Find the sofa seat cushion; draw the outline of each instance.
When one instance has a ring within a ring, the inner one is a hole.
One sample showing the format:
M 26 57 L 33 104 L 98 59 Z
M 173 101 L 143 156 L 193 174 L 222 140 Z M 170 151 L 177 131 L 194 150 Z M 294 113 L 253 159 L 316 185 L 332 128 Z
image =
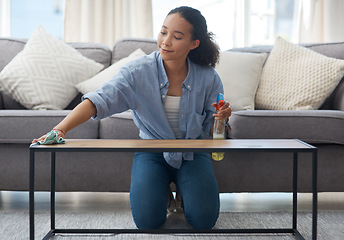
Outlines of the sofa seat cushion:
M 37 138 L 44 134 L 48 132 L 62 120 L 71 111 L 67 110 L 51 110 L 47 111 L 25 110 L 0 110 L 0 143 L 31 143 L 32 139 Z M 85 138 L 94 139 L 98 138 L 98 131 L 99 121 L 94 120 L 90 120 L 85 123 L 73 129 L 67 133 L 67 138 Z
M 279 139 L 299 139 L 309 143 L 323 143 L 344 144 L 344 111 L 326 110 L 311 110 L 299 111 L 277 110 L 256 110 L 254 111 L 242 111 L 234 112 L 230 118 L 230 122 L 232 129 L 229 136 L 230 138 L 241 139 Z
M 138 139 L 139 137 L 139 131 L 134 122 L 130 111 L 125 111 L 125 112 L 117 114 L 115 114 L 109 117 L 100 120 L 99 133 L 99 138 L 102 139 Z

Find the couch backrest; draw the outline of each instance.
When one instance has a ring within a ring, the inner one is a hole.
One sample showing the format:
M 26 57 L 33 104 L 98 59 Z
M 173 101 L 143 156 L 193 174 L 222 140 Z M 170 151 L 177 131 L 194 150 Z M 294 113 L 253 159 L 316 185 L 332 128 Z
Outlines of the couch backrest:
M 26 40 L 24 39 L 3 38 L 0 38 L 0 54 L 1 52 L 0 59 L 0 72 L 17 54 L 21 51 L 22 51 L 26 43 Z
M 67 43 L 79 51 L 83 55 L 100 63 L 104 65 L 105 68 L 111 65 L 111 61 L 112 53 L 110 48 L 103 44 L 93 43 Z M 0 38 L 0 71 L 21 51 L 22 51 L 28 39 L 4 38 Z
M 154 51 L 158 50 L 155 39 L 139 38 L 124 38 L 119 40 L 115 43 L 112 51 L 106 46 L 102 44 L 92 43 L 68 43 L 73 47 L 77 49 L 81 54 L 102 64 L 107 67 L 125 57 L 129 56 L 134 51 L 139 48 L 148 54 Z M 0 71 L 21 51 L 22 51 L 26 43 L 27 39 L 4 38 L 0 38 Z M 300 44 L 303 46 L 313 50 L 326 56 L 344 60 L 344 42 L 339 42 L 337 43 L 327 43 L 305 44 Z M 344 110 L 344 77 L 338 86 L 321 107 L 321 109 L 335 109 Z M 25 109 L 24 107 L 10 98 L 10 97 L 0 93 L 0 109 Z M 265 52 L 269 54 L 273 46 L 264 46 L 260 47 L 252 47 L 231 49 L 230 51 L 249 52 Z M 80 96 L 77 96 L 75 101 L 73 100 L 71 104 L 67 109 L 71 109 L 79 102 Z
M 310 49 L 316 52 L 324 55 L 330 57 L 344 60 L 344 42 L 337 42 L 333 43 L 322 43 L 302 44 L 299 45 Z M 320 109 L 344 110 L 344 76 L 341 81 L 333 92 L 326 100 Z M 260 46 L 258 47 L 254 47 L 238 48 L 230 49 L 230 51 L 241 52 L 249 52 L 256 53 L 265 52 L 269 54 L 274 46 Z
M 119 40 L 114 44 L 114 45 L 112 53 L 112 64 L 118 61 L 123 58 L 128 56 L 137 49 L 140 48 L 147 54 L 149 54 L 157 50 L 158 50 L 156 41 L 155 39 L 139 38 L 124 38 Z

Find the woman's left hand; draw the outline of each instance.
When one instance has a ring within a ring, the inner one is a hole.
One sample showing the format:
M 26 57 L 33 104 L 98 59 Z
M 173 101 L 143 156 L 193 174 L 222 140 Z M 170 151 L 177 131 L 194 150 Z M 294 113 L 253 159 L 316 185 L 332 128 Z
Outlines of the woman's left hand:
M 220 109 L 218 112 L 213 114 L 213 115 L 217 121 L 218 120 L 226 119 L 226 123 L 227 122 L 229 117 L 231 116 L 232 110 L 230 104 L 227 102 L 225 102 L 225 103 Z M 211 105 L 216 108 L 217 106 L 216 102 Z

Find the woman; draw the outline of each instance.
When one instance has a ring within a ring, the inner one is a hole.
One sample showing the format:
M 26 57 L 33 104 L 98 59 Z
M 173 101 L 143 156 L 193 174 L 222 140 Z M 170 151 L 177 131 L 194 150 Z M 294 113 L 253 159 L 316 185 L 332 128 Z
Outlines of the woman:
M 131 109 L 134 121 L 140 131 L 140 139 L 194 139 L 201 138 L 203 132 L 210 135 L 214 117 L 218 119 L 227 119 L 232 114 L 228 103 L 215 115 L 216 99 L 217 94 L 224 91 L 221 80 L 213 68 L 217 62 L 219 53 L 217 45 L 212 41 L 212 35 L 207 32 L 206 21 L 199 11 L 189 7 L 180 7 L 170 11 L 164 22 L 157 40 L 159 50 L 151 54 L 138 59 L 128 64 L 111 80 L 95 92 L 89 93 L 83 96 L 83 101 L 63 120 L 54 128 L 63 139 L 68 131 L 91 118 L 100 119 L 126 110 Z M 214 226 L 219 214 L 219 191 L 212 167 L 209 153 L 164 153 L 135 153 L 132 169 L 130 196 L 130 201 L 133 218 L 137 227 L 141 229 L 152 229 L 159 228 L 166 222 L 167 200 L 167 193 L 171 182 L 175 183 L 182 197 L 185 217 L 187 221 L 194 229 L 208 229 Z M 32 142 L 44 141 L 46 135 Z

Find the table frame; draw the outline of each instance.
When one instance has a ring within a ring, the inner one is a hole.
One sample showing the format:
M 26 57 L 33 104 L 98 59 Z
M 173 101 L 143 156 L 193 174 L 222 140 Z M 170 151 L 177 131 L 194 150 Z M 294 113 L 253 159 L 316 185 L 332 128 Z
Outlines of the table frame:
M 35 204 L 34 200 L 35 188 L 35 152 L 51 152 L 51 178 L 50 201 L 50 230 L 43 239 L 48 239 L 56 234 L 62 233 L 77 234 L 119 234 L 124 233 L 131 234 L 138 233 L 161 234 L 248 234 L 268 234 L 285 233 L 293 234 L 296 239 L 305 239 L 297 229 L 297 197 L 298 153 L 303 152 L 312 153 L 312 239 L 317 240 L 317 213 L 318 203 L 317 180 L 317 148 L 297 139 L 289 139 L 285 140 L 281 139 L 245 139 L 207 140 L 116 140 L 94 139 L 68 139 L 65 144 L 53 145 L 38 145 L 30 147 L 30 173 L 29 179 L 30 183 L 29 196 L 30 230 L 30 240 L 35 239 Z M 55 226 L 55 190 L 56 152 L 141 152 L 149 152 L 252 152 L 289 152 L 293 153 L 293 198 L 292 203 L 293 207 L 292 228 L 235 229 L 149 229 L 145 230 L 141 229 L 57 229 Z

